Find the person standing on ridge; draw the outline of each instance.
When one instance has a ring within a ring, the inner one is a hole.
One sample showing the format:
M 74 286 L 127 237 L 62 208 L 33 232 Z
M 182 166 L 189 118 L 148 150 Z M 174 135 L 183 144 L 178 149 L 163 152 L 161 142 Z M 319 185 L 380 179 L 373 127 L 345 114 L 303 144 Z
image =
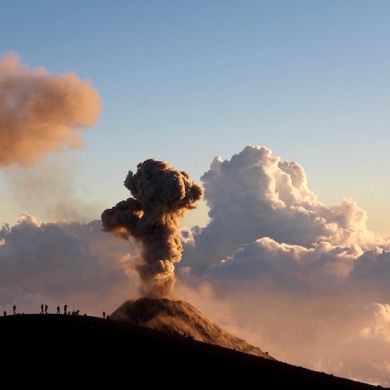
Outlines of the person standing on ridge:
M 45 309 L 45 314 L 48 314 L 48 306 L 46 303 L 44 307 Z
M 64 315 L 67 315 L 67 310 L 68 306 L 66 303 L 64 306 Z
M 16 315 L 16 306 L 14 303 L 13 308 L 13 314 Z
M 58 304 L 57 309 L 57 314 L 60 314 L 60 307 Z

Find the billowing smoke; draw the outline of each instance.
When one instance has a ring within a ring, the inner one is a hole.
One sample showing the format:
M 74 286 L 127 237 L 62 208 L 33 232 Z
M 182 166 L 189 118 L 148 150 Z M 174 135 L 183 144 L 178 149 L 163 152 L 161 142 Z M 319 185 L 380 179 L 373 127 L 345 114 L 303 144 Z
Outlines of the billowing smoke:
M 83 143 L 80 131 L 81 128 L 91 126 L 98 118 L 100 111 L 100 99 L 98 93 L 88 82 L 80 80 L 74 73 L 68 73 L 61 75 L 51 74 L 44 68 L 34 68 L 21 64 L 17 54 L 8 54 L 0 60 L 0 168 L 15 165 L 29 166 L 38 161 L 49 152 L 58 152 L 67 148 L 74 149 L 80 148 Z
M 133 197 L 119 203 L 112 208 L 104 211 L 102 215 L 102 223 L 106 230 L 132 236 L 140 240 L 143 245 L 142 261 L 137 267 L 142 283 L 142 293 L 147 296 L 156 297 L 170 296 L 175 282 L 174 268 L 176 263 L 181 260 L 182 252 L 182 246 L 179 227 L 180 220 L 188 209 L 195 208 L 194 203 L 201 198 L 203 193 L 201 187 L 189 179 L 189 175 L 183 171 L 178 171 L 171 167 L 166 162 L 149 159 L 137 165 L 137 171 L 134 175 L 130 170 L 124 183 L 125 187 L 129 189 Z

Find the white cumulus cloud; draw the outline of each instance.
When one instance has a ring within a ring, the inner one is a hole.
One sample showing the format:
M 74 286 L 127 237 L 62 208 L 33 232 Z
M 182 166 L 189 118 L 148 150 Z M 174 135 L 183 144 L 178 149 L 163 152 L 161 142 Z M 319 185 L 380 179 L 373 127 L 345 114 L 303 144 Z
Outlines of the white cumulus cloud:
M 325 205 L 309 188 L 303 167 L 296 162 L 286 162 L 266 148 L 249 146 L 229 160 L 216 157 L 202 179 L 205 189 L 205 196 L 209 209 L 210 223 L 204 228 L 195 227 L 191 233 L 186 232 L 187 239 L 181 278 L 191 284 L 204 283 L 213 286 L 215 298 L 229 303 L 229 309 L 243 337 L 267 350 L 276 357 L 289 362 L 376 384 L 390 385 L 389 356 L 390 251 L 389 241 L 376 235 L 367 228 L 367 213 L 349 198 L 334 206 Z
M 184 262 L 195 270 L 202 271 L 209 266 L 234 253 L 245 244 L 250 243 L 261 237 L 269 237 L 279 242 L 312 247 L 316 243 L 325 241 L 335 245 L 357 245 L 363 248 L 368 248 L 377 244 L 379 238 L 367 229 L 367 214 L 351 199 L 346 199 L 336 206 L 327 206 L 309 189 L 304 169 L 296 162 L 288 162 L 275 155 L 266 147 L 248 146 L 228 161 L 216 156 L 209 170 L 201 178 L 205 188 L 205 196 L 209 209 L 210 223 L 195 236 L 195 245 L 188 248 L 185 254 Z

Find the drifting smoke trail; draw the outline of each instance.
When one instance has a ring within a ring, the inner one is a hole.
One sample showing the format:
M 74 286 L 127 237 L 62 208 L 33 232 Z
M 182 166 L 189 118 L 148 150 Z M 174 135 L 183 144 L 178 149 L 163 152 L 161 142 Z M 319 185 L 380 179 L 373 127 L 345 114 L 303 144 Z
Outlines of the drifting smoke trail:
M 79 148 L 84 144 L 79 131 L 80 127 L 88 127 L 96 121 L 100 112 L 100 101 L 98 93 L 88 82 L 82 81 L 73 73 L 68 73 L 61 75 L 53 75 L 43 68 L 34 68 L 21 64 L 19 58 L 16 54 L 8 54 L 0 60 L 0 168 L 9 166 L 13 164 L 28 166 L 38 161 L 48 152 L 59 152 L 66 148 Z
M 138 165 L 136 174 L 129 172 L 124 184 L 130 191 L 134 197 L 118 203 L 115 207 L 105 210 L 102 215 L 102 224 L 107 231 L 116 232 L 125 236 L 130 235 L 141 240 L 143 244 L 143 262 L 136 267 L 142 280 L 142 294 L 152 297 L 159 297 L 168 296 L 172 291 L 175 281 L 174 269 L 176 263 L 181 260 L 182 248 L 179 227 L 180 220 L 188 209 L 195 208 L 194 203 L 202 197 L 203 192 L 200 186 L 190 180 L 186 172 L 180 172 L 169 166 L 166 162 L 149 159 Z

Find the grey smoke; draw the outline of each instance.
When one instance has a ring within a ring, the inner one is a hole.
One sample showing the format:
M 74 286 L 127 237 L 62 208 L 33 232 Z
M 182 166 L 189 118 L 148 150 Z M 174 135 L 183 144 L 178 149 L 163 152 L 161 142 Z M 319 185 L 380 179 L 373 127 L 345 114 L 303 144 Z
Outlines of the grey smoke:
M 182 245 L 179 227 L 180 220 L 188 209 L 195 208 L 194 204 L 202 197 L 203 192 L 200 186 L 190 180 L 189 175 L 183 171 L 178 171 L 170 166 L 164 161 L 149 159 L 137 165 L 137 173 L 129 172 L 124 183 L 134 197 L 120 202 L 112 208 L 104 211 L 101 218 L 104 228 L 108 231 L 120 234 L 124 237 L 132 236 L 140 240 L 143 244 L 142 261 L 137 267 L 142 283 L 141 291 L 144 295 L 157 298 L 169 296 L 175 283 L 175 277 L 174 272 L 175 264 L 181 260 L 182 252 Z

